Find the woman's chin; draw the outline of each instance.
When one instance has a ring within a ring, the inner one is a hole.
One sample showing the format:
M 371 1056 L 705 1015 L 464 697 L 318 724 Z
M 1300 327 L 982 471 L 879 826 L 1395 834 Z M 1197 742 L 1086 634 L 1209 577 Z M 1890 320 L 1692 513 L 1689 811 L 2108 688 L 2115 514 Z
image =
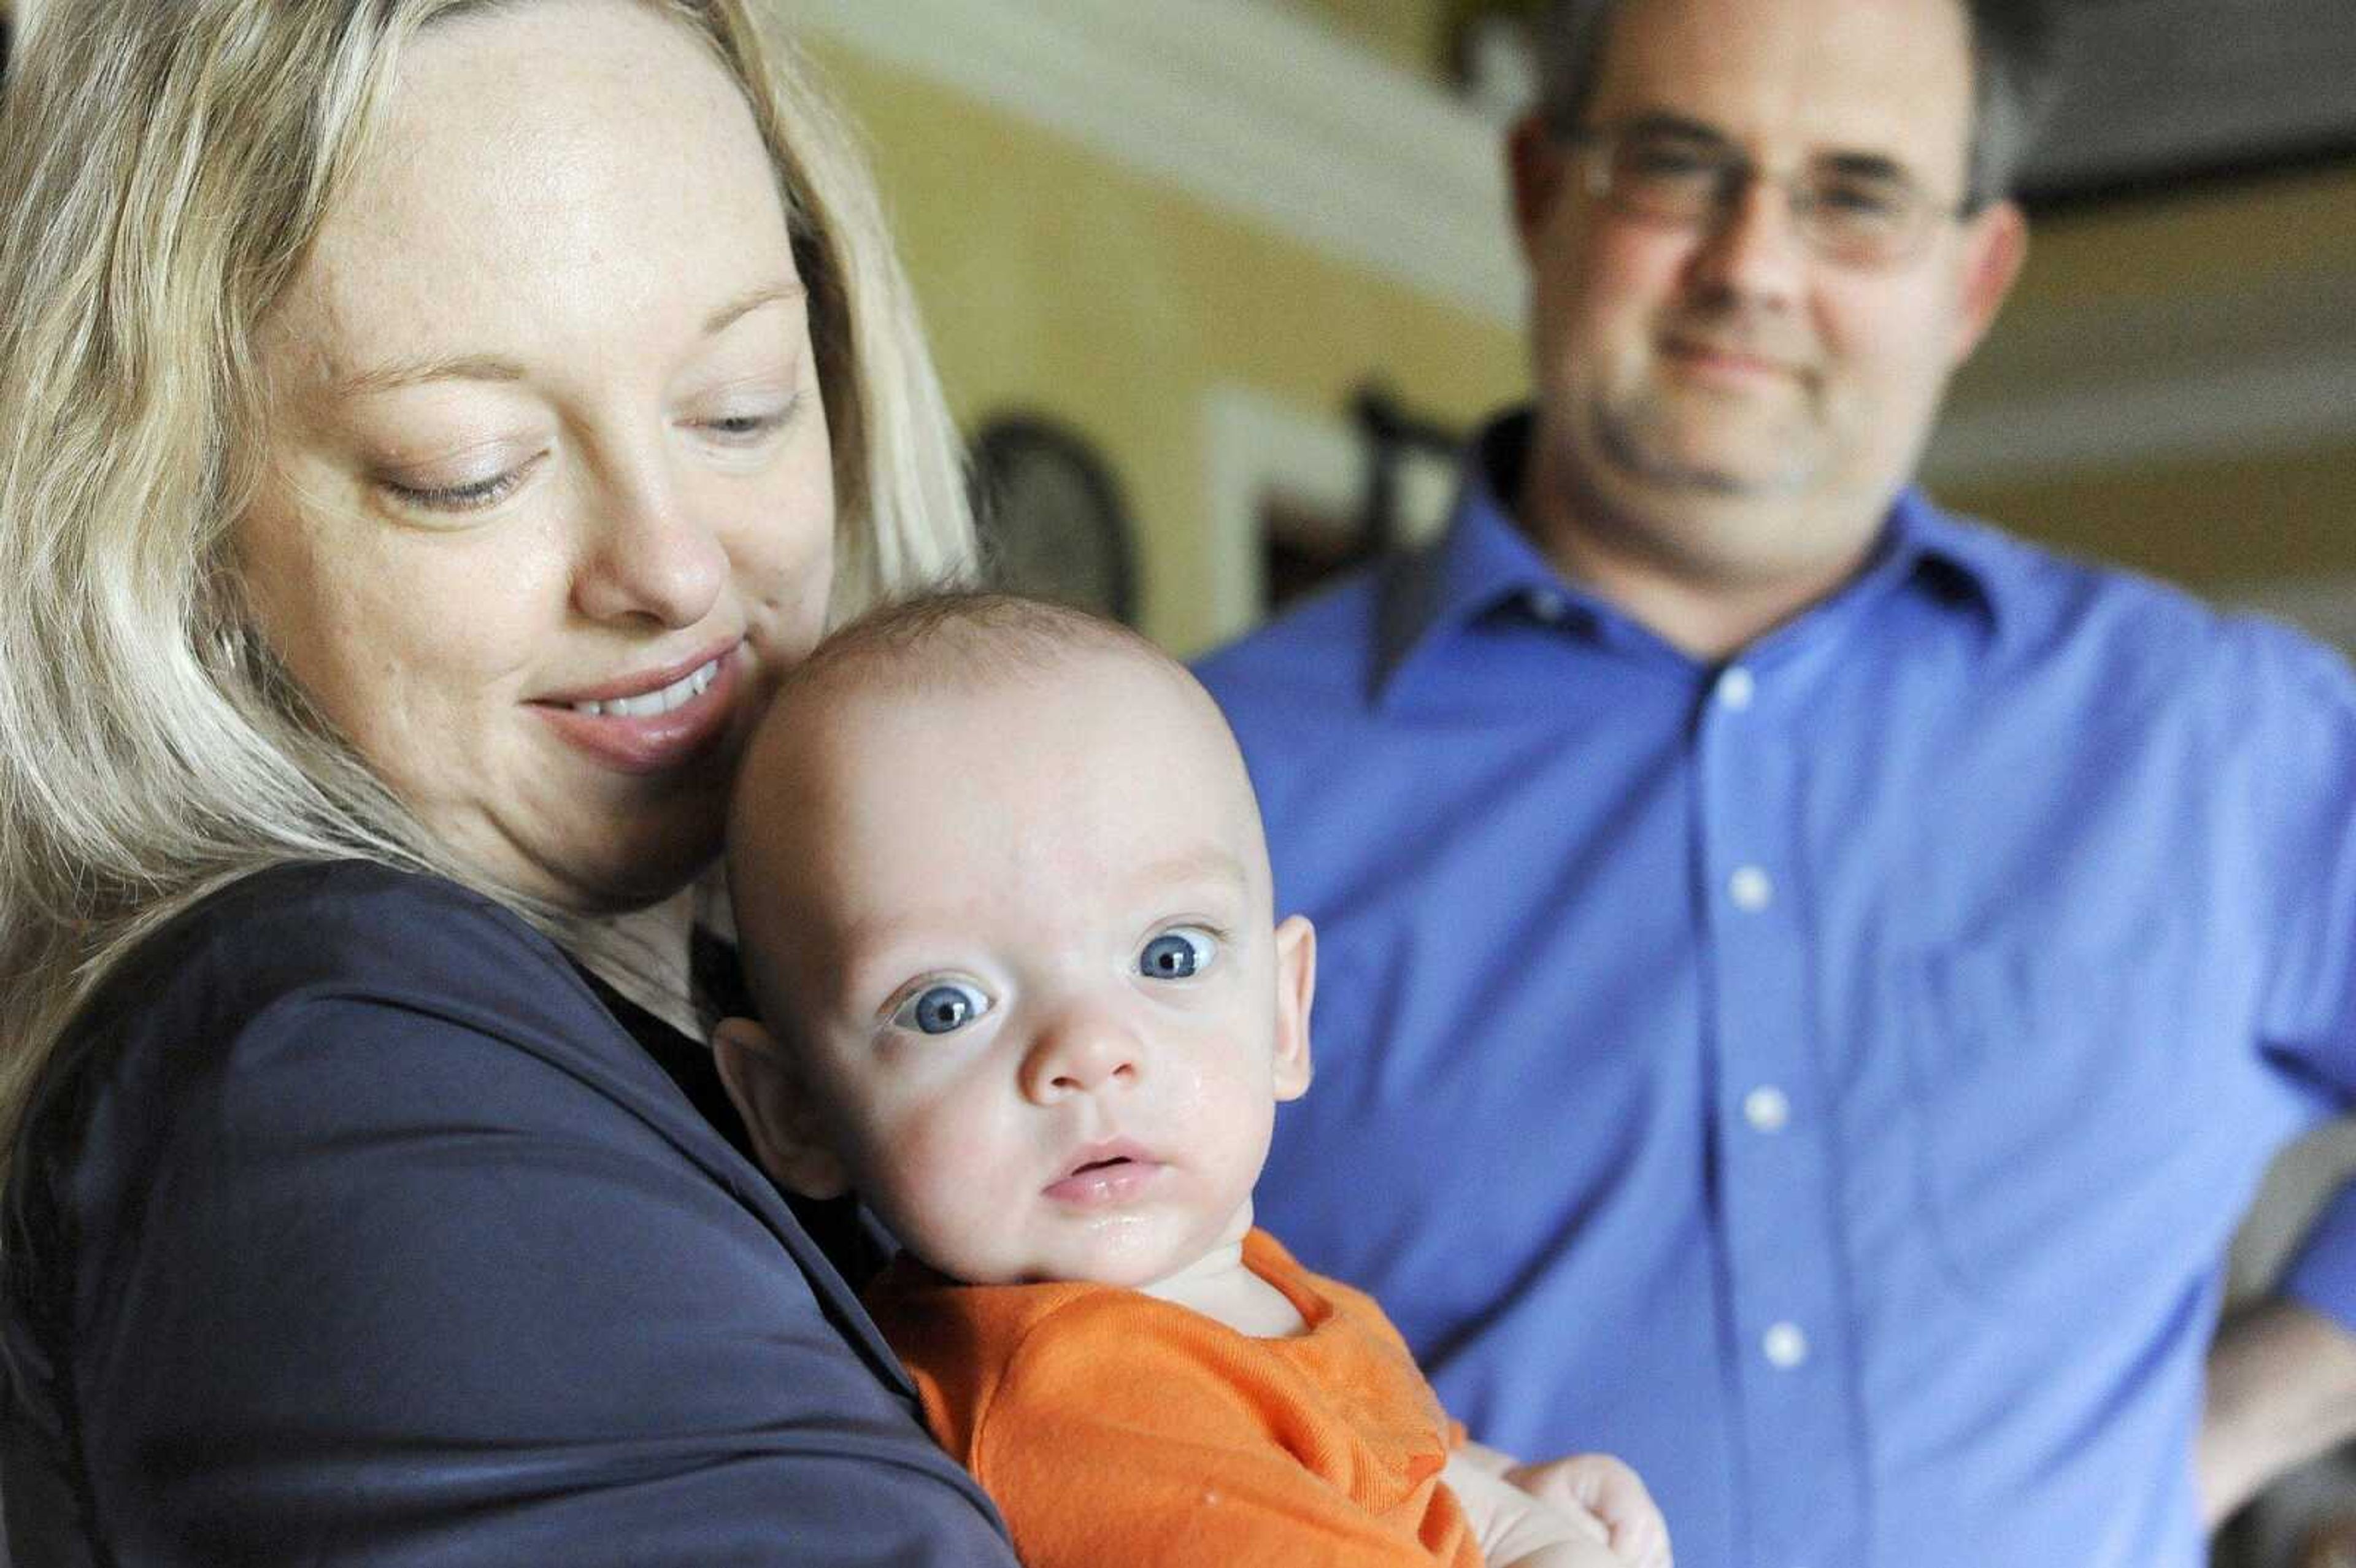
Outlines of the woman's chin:
M 520 844 L 509 838 L 480 845 L 453 842 L 460 859 L 485 880 L 519 897 L 578 916 L 602 918 L 624 916 L 665 902 L 695 882 L 716 866 L 720 850 L 720 823 L 715 813 L 710 821 L 620 828 L 593 843 L 554 841 Z

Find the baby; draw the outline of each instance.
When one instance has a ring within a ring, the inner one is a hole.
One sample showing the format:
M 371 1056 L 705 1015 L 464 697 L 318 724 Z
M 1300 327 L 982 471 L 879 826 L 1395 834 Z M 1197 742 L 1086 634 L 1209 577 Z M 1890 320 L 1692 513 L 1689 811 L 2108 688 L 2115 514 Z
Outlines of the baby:
M 1308 1089 L 1315 934 L 1300 916 L 1276 923 L 1258 810 L 1237 749 L 1215 704 L 1183 669 L 1134 634 L 1067 610 L 1002 596 L 952 593 L 889 608 L 839 632 L 787 677 L 746 755 L 731 826 L 730 874 L 750 982 L 769 1026 L 730 1019 L 714 1038 L 724 1079 L 773 1177 L 812 1198 L 856 1191 L 907 1249 L 869 1292 L 872 1313 L 916 1379 L 933 1431 L 995 1498 L 1030 1568 L 1097 1568 L 1108 1563 L 1666 1568 L 1667 1531 L 1632 1471 L 1592 1455 L 1527 1467 L 1461 1441 L 1398 1336 L 1370 1298 L 1303 1270 L 1251 1221 L 1277 1102 Z

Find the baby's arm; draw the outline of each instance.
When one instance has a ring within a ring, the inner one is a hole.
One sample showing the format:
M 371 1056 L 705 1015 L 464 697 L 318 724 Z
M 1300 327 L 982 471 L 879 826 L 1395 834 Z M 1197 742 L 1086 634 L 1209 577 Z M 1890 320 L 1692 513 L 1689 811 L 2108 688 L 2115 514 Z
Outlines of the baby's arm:
M 1509 1455 L 1467 1442 L 1451 1460 L 1447 1478 L 1472 1518 L 1493 1561 L 1512 1565 L 1515 1560 L 1494 1543 L 1484 1525 L 1492 1516 L 1502 1529 L 1525 1516 L 1532 1501 L 1556 1518 L 1582 1528 L 1574 1542 L 1608 1539 L 1610 1553 L 1600 1558 L 1584 1550 L 1578 1555 L 1531 1559 L 1528 1568 L 1567 1568 L 1573 1563 L 1611 1563 L 1631 1568 L 1672 1568 L 1670 1543 L 1665 1520 L 1637 1475 L 1622 1462 L 1604 1455 L 1580 1455 L 1538 1465 L 1520 1466 Z M 1483 1511 L 1476 1511 L 1472 1495 L 1482 1498 Z

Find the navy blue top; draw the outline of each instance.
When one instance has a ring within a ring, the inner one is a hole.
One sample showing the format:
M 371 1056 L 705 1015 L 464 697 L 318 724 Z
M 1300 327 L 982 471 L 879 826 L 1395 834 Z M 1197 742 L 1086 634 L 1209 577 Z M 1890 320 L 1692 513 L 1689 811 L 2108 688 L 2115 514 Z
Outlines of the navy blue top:
M 385 1563 L 1013 1564 L 995 1512 L 970 1479 L 925 1436 L 909 1384 L 846 1285 L 767 1180 L 733 1147 L 553 946 L 508 912 L 454 886 L 348 862 L 252 876 L 157 935 L 106 986 L 55 1062 L 18 1142 L 7 1199 L 0 1484 L 14 1554 L 24 1564 Z
M 1261 790 L 1280 905 L 1319 923 L 1315 1087 L 1282 1111 L 1257 1212 L 1308 1264 L 1374 1292 L 1475 1435 L 1533 1457 L 1594 1446 L 1625 1454 L 1652 1483 L 1690 1568 L 1982 1568 L 1990 1563 L 2188 1568 L 2205 1560 L 2190 1456 L 2225 1243 L 2271 1154 L 2356 1088 L 2356 685 L 2340 660 L 2303 639 L 2123 574 L 2088 570 L 1901 496 L 1869 566 L 1839 593 L 1719 665 L 1693 659 L 1556 572 L 1511 519 L 1524 427 L 1510 421 L 1486 438 L 1445 538 L 1362 576 L 1204 665 Z M 2356 1324 L 2356 1203 L 2339 1202 L 2291 1278 L 2296 1295 Z

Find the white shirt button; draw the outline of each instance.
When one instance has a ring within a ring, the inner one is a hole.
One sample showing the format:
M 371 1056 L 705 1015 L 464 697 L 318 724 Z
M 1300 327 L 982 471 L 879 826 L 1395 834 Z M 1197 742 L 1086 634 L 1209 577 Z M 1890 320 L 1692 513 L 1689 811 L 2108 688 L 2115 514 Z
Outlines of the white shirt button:
M 1730 709 L 1739 711 L 1749 709 L 1756 693 L 1756 683 L 1752 675 L 1744 667 L 1735 666 L 1726 669 L 1718 679 L 1716 692 L 1720 701 Z
M 1809 1345 L 1804 1332 L 1795 1324 L 1784 1320 L 1772 1325 L 1762 1335 L 1762 1349 L 1766 1360 L 1777 1369 L 1789 1371 L 1797 1368 L 1806 1360 L 1809 1353 Z
M 1768 907 L 1774 896 L 1772 880 L 1763 869 L 1754 865 L 1738 868 L 1731 875 L 1728 886 L 1729 895 L 1737 908 L 1749 912 L 1757 912 Z
M 1558 623 L 1565 616 L 1567 606 L 1562 595 L 1548 590 L 1533 589 L 1526 594 L 1526 603 L 1529 613 L 1539 621 L 1550 624 Z
M 1751 1126 L 1762 1133 L 1780 1132 L 1789 1123 L 1791 1111 L 1789 1100 L 1784 1093 L 1773 1085 L 1762 1085 L 1751 1090 L 1743 1100 L 1743 1114 Z

